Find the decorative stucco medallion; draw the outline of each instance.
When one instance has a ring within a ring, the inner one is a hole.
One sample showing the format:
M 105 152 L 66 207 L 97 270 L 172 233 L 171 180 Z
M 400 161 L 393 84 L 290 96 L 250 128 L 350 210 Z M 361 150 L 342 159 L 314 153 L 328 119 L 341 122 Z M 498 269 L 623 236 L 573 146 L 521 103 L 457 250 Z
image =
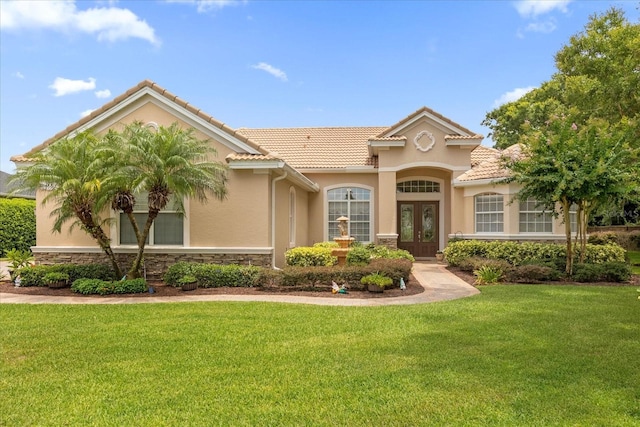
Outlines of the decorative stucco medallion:
M 419 151 L 426 152 L 430 150 L 434 147 L 436 140 L 432 133 L 428 131 L 422 131 L 418 133 L 414 139 L 414 144 Z M 422 145 L 420 141 L 424 136 L 431 142 L 426 145 Z

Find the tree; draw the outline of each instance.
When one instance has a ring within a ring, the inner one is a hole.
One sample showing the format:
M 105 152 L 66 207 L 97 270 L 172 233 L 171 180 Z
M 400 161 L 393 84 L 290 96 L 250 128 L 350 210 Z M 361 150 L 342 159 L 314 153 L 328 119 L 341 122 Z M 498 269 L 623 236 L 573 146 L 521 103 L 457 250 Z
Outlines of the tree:
M 487 114 L 482 124 L 492 129 L 490 135 L 498 148 L 504 148 L 519 142 L 524 130 L 522 126 L 527 122 L 527 131 L 542 130 L 549 119 L 553 116 L 567 115 L 570 109 L 574 123 L 585 125 L 588 119 L 601 119 L 610 125 L 626 125 L 633 131 L 628 134 L 630 145 L 640 147 L 640 25 L 628 23 L 622 10 L 612 8 L 603 14 L 592 16 L 582 32 L 571 37 L 570 42 L 554 55 L 557 71 L 549 80 L 516 101 L 502 105 Z
M 104 158 L 96 155 L 102 140 L 90 131 L 85 131 L 74 136 L 57 141 L 31 158 L 32 164 L 18 169 L 11 182 L 18 186 L 17 190 L 36 190 L 42 188 L 48 191 L 42 201 L 43 206 L 51 201 L 55 206 L 50 215 L 55 218 L 53 230 L 59 233 L 65 223 L 71 222 L 71 229 L 78 226 L 93 238 L 107 256 L 117 277 L 123 276 L 110 244 L 110 240 L 102 227 L 109 221 L 100 217 L 107 205 L 108 199 L 102 187 L 106 174 Z
M 572 117 L 562 116 L 551 118 L 542 130 L 531 130 L 528 124 L 524 125 L 522 152 L 519 156 L 504 159 L 504 166 L 511 170 L 511 176 L 505 182 L 514 182 L 522 186 L 516 197 L 522 200 L 532 197 L 546 210 L 562 216 L 565 227 L 567 253 L 566 272 L 572 275 L 573 253 L 571 230 L 571 208 L 576 207 L 577 227 L 577 239 L 581 249 L 580 254 L 582 262 L 585 253 L 587 220 L 593 211 L 603 206 L 619 203 L 640 187 L 640 149 L 629 146 L 628 126 L 623 125 L 616 127 L 610 126 L 602 120 L 590 119 L 585 126 L 578 126 Z
M 194 129 L 182 129 L 176 122 L 168 127 L 161 126 L 156 130 L 137 122 L 126 126 L 121 133 L 109 132 L 104 139 L 109 142 L 103 149 L 111 160 L 112 174 L 105 184 L 111 197 L 112 208 L 127 215 L 136 236 L 138 252 L 127 274 L 129 278 L 140 277 L 140 270 L 146 244 L 152 226 L 161 211 L 167 206 L 171 198 L 179 214 L 184 212 L 183 199 L 189 197 L 205 202 L 210 194 L 223 201 L 227 193 L 227 166 L 221 163 L 208 160 L 216 152 L 206 140 L 200 140 L 195 135 Z M 134 212 L 136 195 L 147 194 L 148 213 L 144 224 L 138 224 Z

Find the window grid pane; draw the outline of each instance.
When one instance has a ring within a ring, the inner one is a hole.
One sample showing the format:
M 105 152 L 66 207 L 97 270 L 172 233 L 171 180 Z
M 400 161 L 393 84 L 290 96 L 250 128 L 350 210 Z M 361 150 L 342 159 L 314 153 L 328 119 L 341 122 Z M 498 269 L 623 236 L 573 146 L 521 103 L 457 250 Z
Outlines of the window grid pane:
M 504 231 L 504 227 L 503 208 L 504 204 L 502 195 L 496 194 L 487 194 L 485 195 L 479 195 L 475 197 L 476 225 L 476 232 L 481 233 L 500 233 Z
M 345 216 L 349 218 L 349 235 L 360 242 L 371 242 L 370 231 L 371 191 L 366 189 L 342 187 L 327 191 L 328 207 L 328 238 L 331 242 L 335 237 L 340 237 L 340 233 L 337 220 L 338 217 Z
M 534 199 L 530 198 L 519 203 L 520 212 L 519 215 L 519 231 L 522 233 L 552 233 L 552 216 L 550 212 L 544 212 L 544 208 Z
M 396 191 L 400 193 L 440 193 L 440 184 L 436 182 L 424 180 L 414 180 L 412 181 L 405 181 L 398 183 L 397 182 Z
M 154 245 L 183 245 L 183 217 L 175 213 L 160 213 L 155 220 L 153 225 L 154 233 Z

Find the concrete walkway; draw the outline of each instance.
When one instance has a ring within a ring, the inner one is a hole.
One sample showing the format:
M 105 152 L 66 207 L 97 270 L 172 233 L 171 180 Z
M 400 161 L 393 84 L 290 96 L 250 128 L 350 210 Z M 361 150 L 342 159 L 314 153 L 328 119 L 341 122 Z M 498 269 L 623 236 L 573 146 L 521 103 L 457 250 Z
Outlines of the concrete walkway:
M 453 274 L 440 265 L 433 262 L 415 262 L 413 268 L 413 275 L 426 290 L 422 293 L 415 295 L 385 298 L 347 299 L 341 299 L 339 294 L 328 297 L 315 297 L 280 295 L 203 295 L 142 298 L 112 297 L 107 298 L 93 297 L 48 296 L 0 293 L 0 303 L 51 304 L 124 304 L 147 303 L 182 302 L 213 301 L 243 301 L 274 302 L 340 306 L 374 306 L 419 304 L 440 301 L 451 300 L 479 294 L 478 290 Z

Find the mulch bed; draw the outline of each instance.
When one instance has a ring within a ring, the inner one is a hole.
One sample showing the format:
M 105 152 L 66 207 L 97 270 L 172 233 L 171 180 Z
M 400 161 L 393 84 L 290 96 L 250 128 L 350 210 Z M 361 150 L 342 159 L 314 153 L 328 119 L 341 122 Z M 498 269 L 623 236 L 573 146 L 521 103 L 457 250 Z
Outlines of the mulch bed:
M 247 288 L 237 287 L 201 288 L 191 291 L 183 291 L 179 288 L 168 286 L 161 282 L 149 282 L 149 286 L 153 287 L 155 293 L 126 294 L 127 297 L 144 298 L 165 297 L 189 295 L 284 295 L 316 297 L 332 297 L 344 299 L 352 299 L 389 298 L 412 295 L 421 293 L 425 290 L 411 274 L 405 290 L 400 290 L 399 288 L 387 289 L 382 293 L 373 293 L 366 291 L 353 290 L 346 294 L 332 294 L 330 285 L 314 291 L 304 290 L 293 290 L 288 288 L 262 287 Z M 80 298 L 87 297 L 123 297 L 123 294 L 101 296 L 97 295 L 84 295 L 72 292 L 70 288 L 52 289 L 45 287 L 15 287 L 10 281 L 2 281 L 0 285 L 0 293 L 6 293 L 55 296 L 72 296 Z

